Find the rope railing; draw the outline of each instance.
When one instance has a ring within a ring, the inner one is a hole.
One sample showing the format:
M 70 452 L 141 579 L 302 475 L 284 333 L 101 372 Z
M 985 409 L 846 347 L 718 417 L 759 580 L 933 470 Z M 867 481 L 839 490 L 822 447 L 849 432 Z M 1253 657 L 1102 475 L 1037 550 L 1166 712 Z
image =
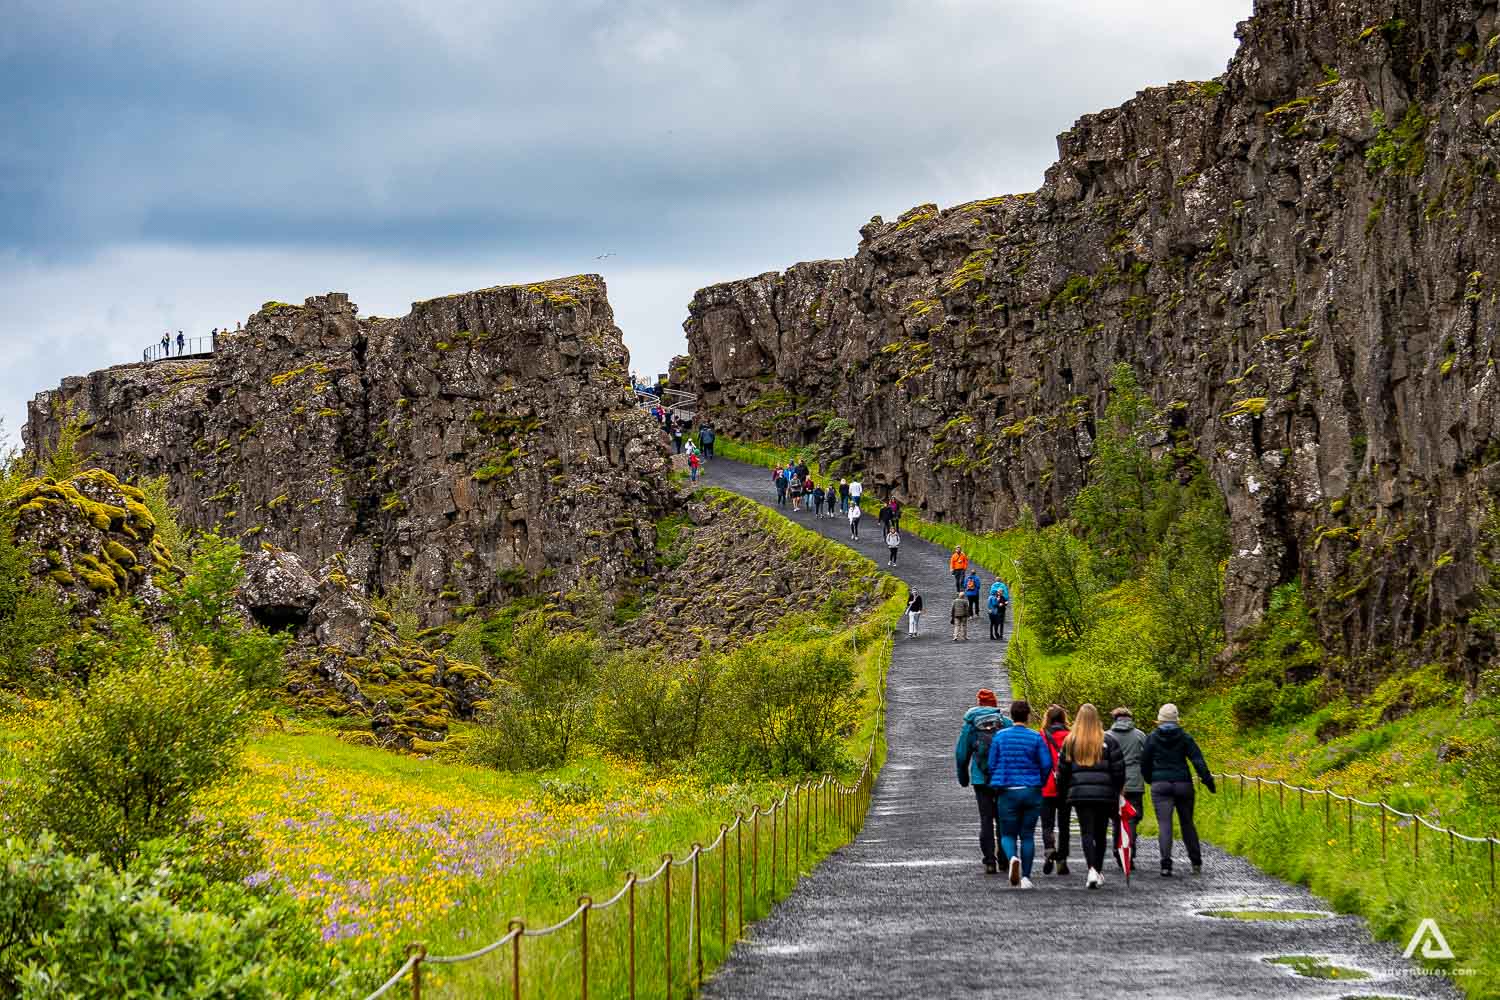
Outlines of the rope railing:
M 1243 804 L 1249 796 L 1248 785 L 1254 783 L 1256 809 L 1265 809 L 1265 788 L 1274 788 L 1276 808 L 1289 813 L 1286 799 L 1288 791 L 1297 795 L 1297 814 L 1306 816 L 1309 796 L 1315 802 L 1322 800 L 1322 825 L 1330 831 L 1343 826 L 1345 846 L 1351 853 L 1357 849 L 1359 833 L 1364 832 L 1364 824 L 1356 821 L 1355 808 L 1378 810 L 1378 821 L 1370 820 L 1368 835 L 1373 847 L 1376 824 L 1379 829 L 1379 849 L 1382 862 L 1388 859 L 1392 834 L 1390 818 L 1406 821 L 1405 827 L 1411 830 L 1411 857 L 1414 865 L 1422 860 L 1422 827 L 1448 838 L 1448 865 L 1459 867 L 1458 843 L 1486 845 L 1488 877 L 1475 878 L 1475 885 L 1482 886 L 1487 882 L 1489 892 L 1497 891 L 1497 850 L 1500 840 L 1494 833 L 1476 836 L 1430 821 L 1418 813 L 1399 810 L 1383 800 L 1369 801 L 1350 795 L 1344 795 L 1327 788 L 1316 788 L 1234 772 L 1214 772 L 1215 780 L 1227 782 L 1230 789 L 1238 785 L 1238 801 Z M 1334 802 L 1343 804 L 1342 817 L 1334 820 Z M 1402 824 L 1396 824 L 1395 836 L 1403 835 Z M 1327 846 L 1333 846 L 1337 840 L 1330 840 Z M 1464 860 L 1473 861 L 1471 854 Z
M 583 895 L 568 916 L 548 926 L 533 929 L 520 920 L 510 921 L 505 935 L 473 951 L 456 955 L 429 955 L 423 943 L 410 944 L 406 961 L 365 1000 L 379 1000 L 406 979 L 412 1000 L 421 1000 L 427 966 L 461 966 L 503 953 L 502 969 L 482 970 L 485 994 L 522 1000 L 528 982 L 552 987 L 552 995 L 571 992 L 585 1000 L 597 989 L 598 995 L 636 997 L 639 989 L 670 999 L 678 989 L 684 997 L 702 989 L 706 969 L 726 955 L 748 927 L 794 887 L 821 848 L 831 849 L 853 838 L 863 826 L 875 782 L 878 743 L 886 712 L 885 683 L 890 664 L 893 636 L 886 634 L 870 743 L 858 776 L 851 785 L 830 774 L 796 783 L 766 804 L 753 803 L 748 813 L 739 810 L 707 846 L 695 843 L 683 857 L 665 854 L 656 870 L 644 878 L 627 871 L 622 887 L 602 903 Z M 572 937 L 566 945 L 555 945 L 551 962 L 528 977 L 524 942 Z M 606 924 L 623 903 L 623 918 Z M 688 878 L 673 878 L 685 868 Z

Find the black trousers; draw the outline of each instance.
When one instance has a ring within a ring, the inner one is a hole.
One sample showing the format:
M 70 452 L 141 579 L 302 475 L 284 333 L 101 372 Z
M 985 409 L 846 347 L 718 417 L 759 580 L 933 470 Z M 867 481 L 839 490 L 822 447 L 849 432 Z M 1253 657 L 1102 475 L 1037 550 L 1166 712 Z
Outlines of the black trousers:
M 1106 833 L 1111 814 L 1115 812 L 1115 804 L 1107 801 L 1085 801 L 1071 803 L 1078 816 L 1084 855 L 1088 867 L 1096 871 L 1102 871 L 1106 844 Z
M 1003 640 L 1005 632 L 1005 624 L 1008 605 L 1003 603 L 998 607 L 998 635 L 995 637 Z
M 963 578 L 965 574 L 964 570 L 956 569 L 952 571 L 955 582 L 955 590 L 961 592 L 963 588 Z
M 1069 856 L 1071 808 L 1064 798 L 1053 797 L 1044 797 L 1041 818 L 1044 845 L 1047 851 L 1054 852 L 1057 859 L 1066 860 Z
M 985 865 L 995 863 L 1002 867 L 1010 863 L 999 844 L 1000 822 L 998 811 L 999 789 L 990 786 L 976 785 L 973 787 L 976 797 L 980 820 L 979 844 Z
M 970 608 L 970 617 L 977 617 L 979 613 L 979 598 L 977 594 L 975 595 L 966 595 L 967 600 Z
M 1003 615 L 999 613 L 989 613 L 990 640 L 998 640 L 1003 638 L 1002 630 L 1003 628 Z

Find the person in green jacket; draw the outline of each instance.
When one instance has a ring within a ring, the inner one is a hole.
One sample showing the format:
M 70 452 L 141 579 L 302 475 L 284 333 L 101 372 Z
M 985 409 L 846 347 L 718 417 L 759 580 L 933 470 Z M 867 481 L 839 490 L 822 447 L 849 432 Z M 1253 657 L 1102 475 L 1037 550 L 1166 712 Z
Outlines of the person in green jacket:
M 1134 724 L 1131 710 L 1126 707 L 1118 707 L 1112 711 L 1113 722 L 1109 732 L 1120 746 L 1126 767 L 1126 781 L 1122 793 L 1135 809 L 1137 815 L 1130 821 L 1129 840 L 1133 858 L 1137 841 L 1136 830 L 1143 812 L 1145 785 L 1141 770 L 1141 763 L 1146 737 Z M 1121 825 L 1118 810 L 1112 820 L 1112 840 L 1115 860 L 1120 863 Z
M 1180 725 L 1179 711 L 1175 703 L 1161 705 L 1157 719 L 1158 727 L 1146 739 L 1141 759 L 1142 778 L 1150 786 L 1153 806 L 1159 828 L 1158 832 L 1162 877 L 1172 876 L 1173 818 L 1174 810 L 1182 826 L 1182 837 L 1195 875 L 1202 872 L 1202 860 L 1200 844 L 1193 818 L 1195 791 L 1189 764 L 1196 770 L 1201 781 L 1211 794 L 1216 792 L 1216 785 L 1196 742 Z

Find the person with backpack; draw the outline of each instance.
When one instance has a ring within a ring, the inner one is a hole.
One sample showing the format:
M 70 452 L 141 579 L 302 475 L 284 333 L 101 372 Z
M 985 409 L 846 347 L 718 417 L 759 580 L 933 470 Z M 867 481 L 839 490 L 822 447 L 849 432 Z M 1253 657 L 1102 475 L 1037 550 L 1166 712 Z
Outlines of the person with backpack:
M 980 592 L 981 586 L 977 573 L 971 569 L 965 583 L 963 592 L 970 605 L 970 617 L 977 617 L 979 613 Z
M 885 540 L 888 550 L 889 555 L 888 560 L 888 566 L 895 567 L 897 564 L 898 553 L 901 542 L 901 538 L 899 532 L 893 527 L 888 527 L 885 536 Z
M 1054 767 L 1043 787 L 1041 820 L 1045 854 L 1043 873 L 1051 875 L 1056 867 L 1056 874 L 1063 876 L 1070 874 L 1067 862 L 1071 830 L 1071 811 L 1066 799 L 1058 794 L 1056 777 L 1057 771 L 1056 763 L 1060 758 L 1063 744 L 1069 734 L 1066 710 L 1061 705 L 1053 704 L 1048 709 L 1044 720 L 1043 735 L 1053 753 Z
M 908 636 L 914 638 L 919 634 L 920 618 L 923 609 L 923 600 L 919 593 L 911 592 L 906 610 L 908 621 Z
M 1117 811 L 1118 800 L 1125 781 L 1123 756 L 1116 740 L 1104 731 L 1097 708 L 1086 702 L 1078 710 L 1072 731 L 1064 742 L 1058 767 L 1057 784 L 1060 795 L 1065 796 L 1078 817 L 1084 854 L 1088 868 L 1087 887 L 1096 890 L 1102 883 L 1103 861 L 1109 817 Z
M 980 819 L 979 842 L 985 874 L 996 874 L 1001 864 L 1009 864 L 1002 852 L 997 857 L 999 819 L 997 809 L 999 790 L 991 784 L 989 770 L 993 739 L 1010 724 L 1010 720 L 1000 713 L 995 692 L 985 687 L 977 692 L 976 705 L 966 711 L 955 747 L 957 779 L 960 786 L 974 788 Z
M 1216 793 L 1216 784 L 1196 742 L 1181 726 L 1177 705 L 1167 702 L 1159 709 L 1156 729 L 1146 738 L 1141 757 L 1141 772 L 1144 783 L 1150 786 L 1154 812 L 1157 820 L 1161 875 L 1169 878 L 1172 874 L 1173 818 L 1174 811 L 1181 824 L 1183 840 L 1194 874 L 1201 874 L 1202 866 L 1201 848 L 1193 817 L 1195 797 L 1195 789 L 1189 769 L 1190 763 L 1210 793 Z
M 998 789 L 997 804 L 1002 833 L 1002 853 L 1009 858 L 1009 880 L 1012 887 L 1032 889 L 1031 875 L 1035 850 L 1035 831 L 1042 804 L 1042 787 L 1054 768 L 1053 753 L 1043 737 L 1026 726 L 1030 713 L 1029 702 L 1017 700 L 1012 703 L 1010 713 L 1011 725 L 995 735 L 991 742 L 988 771 L 992 787 Z
M 859 524 L 862 513 L 860 506 L 857 502 L 851 502 L 847 512 L 851 540 L 859 540 Z
M 711 426 L 705 425 L 701 431 L 699 440 L 703 451 L 703 456 L 705 460 L 711 460 L 714 456 L 714 444 L 716 439 L 716 435 Z
M 1143 814 L 1144 793 L 1145 787 L 1141 769 L 1141 759 L 1144 751 L 1145 735 L 1134 725 L 1131 709 L 1119 706 L 1111 712 L 1112 724 L 1109 731 L 1121 748 L 1126 771 L 1126 779 L 1123 791 L 1124 798 L 1134 807 L 1135 815 L 1129 822 L 1128 834 L 1132 857 L 1136 857 L 1137 838 L 1136 829 Z M 1115 860 L 1123 865 L 1120 852 L 1122 832 L 1122 824 L 1117 809 L 1112 821 L 1112 841 Z
M 967 641 L 967 624 L 970 616 L 968 600 L 961 594 L 957 594 L 954 598 L 950 613 L 950 622 L 953 628 L 953 642 Z
M 1003 640 L 1005 603 L 998 589 L 992 586 L 987 599 L 987 610 L 989 619 L 990 635 L 990 640 Z
M 783 471 L 779 469 L 775 469 L 773 476 L 773 483 L 776 490 L 778 507 L 785 507 L 787 502 L 788 485 Z
M 950 570 L 954 578 L 955 590 L 961 592 L 963 588 L 963 580 L 968 568 L 969 562 L 968 558 L 961 547 L 956 547 L 950 558 Z

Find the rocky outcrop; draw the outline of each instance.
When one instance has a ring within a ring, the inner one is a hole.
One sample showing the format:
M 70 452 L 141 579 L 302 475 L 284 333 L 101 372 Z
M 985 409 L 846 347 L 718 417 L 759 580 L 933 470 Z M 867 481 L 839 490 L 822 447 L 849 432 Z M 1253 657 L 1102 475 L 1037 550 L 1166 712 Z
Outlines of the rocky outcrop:
M 531 285 L 494 288 L 419 302 L 401 319 L 362 318 L 343 293 L 308 298 L 303 306 L 268 302 L 239 332 L 221 335 L 212 358 L 119 366 L 72 379 L 33 400 L 24 437 L 31 453 L 43 456 L 58 436 L 58 416 L 72 407 L 90 419 L 82 445 L 91 461 L 123 478 L 165 474 L 185 528 L 217 529 L 241 539 L 251 551 L 265 541 L 297 562 L 295 573 L 281 557 L 251 577 L 267 594 L 286 584 L 290 597 L 262 601 L 266 622 L 299 624 L 311 615 L 306 574 L 317 574 L 335 554 L 351 587 L 373 597 L 407 575 L 429 598 L 427 620 L 442 621 L 451 608 L 489 604 L 514 593 L 567 589 L 588 578 L 610 589 L 650 573 L 655 522 L 667 504 L 667 455 L 656 427 L 634 406 L 627 357 L 600 278 L 583 276 Z
M 1162 410 L 1165 430 L 1193 446 L 1227 497 L 1233 528 L 1226 619 L 1231 634 L 1258 619 L 1270 589 L 1293 578 L 1309 587 L 1329 646 L 1355 658 L 1422 641 L 1478 657 L 1461 627 L 1480 572 L 1473 557 L 1479 513 L 1500 483 L 1500 391 L 1495 372 L 1500 252 L 1500 17 L 1495 3 L 1476 0 L 1263 0 L 1239 30 L 1241 48 L 1221 79 L 1149 89 L 1120 108 L 1085 117 L 1059 138 L 1059 158 L 1036 193 L 985 199 L 945 210 L 921 205 L 889 223 L 873 218 L 853 259 L 808 264 L 699 291 L 685 323 L 702 410 L 726 435 L 799 443 L 848 439 L 842 456 L 865 469 L 867 488 L 894 492 L 930 515 L 982 530 L 1009 527 L 1028 506 L 1044 520 L 1062 516 L 1083 482 L 1114 365 L 1132 365 Z

